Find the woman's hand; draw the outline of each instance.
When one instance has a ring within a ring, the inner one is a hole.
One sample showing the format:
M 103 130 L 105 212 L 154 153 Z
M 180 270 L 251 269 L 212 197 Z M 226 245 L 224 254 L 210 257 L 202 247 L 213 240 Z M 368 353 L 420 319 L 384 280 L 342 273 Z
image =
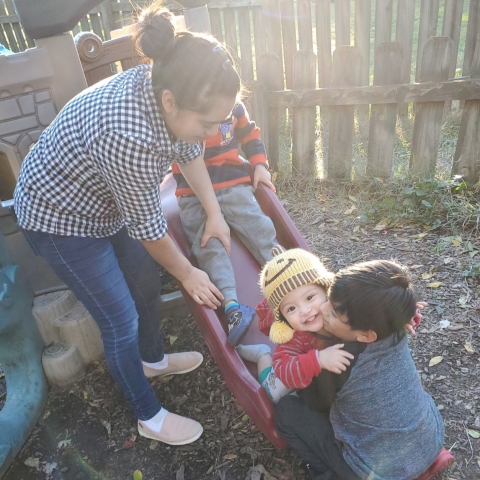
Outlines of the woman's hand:
M 223 216 L 219 210 L 218 213 L 213 214 L 208 216 L 205 226 L 205 230 L 200 243 L 201 247 L 205 246 L 210 238 L 213 237 L 217 238 L 224 246 L 229 256 L 230 254 L 230 231 L 229 227 L 225 221 Z
M 196 302 L 201 305 L 206 305 L 213 309 L 215 309 L 221 305 L 221 300 L 223 300 L 223 296 L 221 293 L 210 280 L 207 274 L 203 271 L 192 266 L 185 277 L 179 279 L 185 289 L 194 300 Z
M 253 177 L 253 187 L 255 191 L 260 183 L 267 185 L 275 194 L 276 190 L 271 180 L 271 175 L 267 168 L 261 164 L 255 166 Z

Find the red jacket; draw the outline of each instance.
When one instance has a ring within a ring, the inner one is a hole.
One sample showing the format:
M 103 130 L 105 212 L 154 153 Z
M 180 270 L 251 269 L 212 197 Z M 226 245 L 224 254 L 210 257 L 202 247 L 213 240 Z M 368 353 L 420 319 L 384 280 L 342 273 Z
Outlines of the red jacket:
M 292 339 L 288 342 L 277 346 L 273 356 L 273 368 L 277 377 L 281 380 L 284 385 L 290 388 L 304 389 L 311 383 L 313 378 L 317 376 L 321 373 L 321 367 L 318 360 L 316 351 L 324 349 L 335 344 L 335 340 L 330 340 L 324 337 L 320 337 L 310 332 L 303 332 L 295 331 Z M 268 336 L 274 319 L 274 315 L 268 304 L 266 298 L 254 308 L 259 318 L 259 327 L 262 332 Z

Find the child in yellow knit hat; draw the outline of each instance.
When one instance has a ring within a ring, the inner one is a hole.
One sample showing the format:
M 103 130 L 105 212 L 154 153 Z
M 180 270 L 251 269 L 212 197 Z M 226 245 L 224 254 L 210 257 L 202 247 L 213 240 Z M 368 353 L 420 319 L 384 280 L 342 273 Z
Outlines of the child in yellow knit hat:
M 336 373 L 344 372 L 354 357 L 351 353 L 342 350 L 343 344 L 335 344 L 335 338 L 323 330 L 323 316 L 320 310 L 321 305 L 327 301 L 327 291 L 334 277 L 314 254 L 298 248 L 285 251 L 280 247 L 275 247 L 272 252 L 275 257 L 266 263 L 260 274 L 260 285 L 265 298 L 256 308 L 260 330 L 269 336 L 273 342 L 278 344 L 272 361 L 270 347 L 266 345 L 239 345 L 236 350 L 242 358 L 257 363 L 259 381 L 264 387 L 274 403 L 293 389 L 302 389 L 308 386 L 314 377 L 318 376 L 323 369 Z

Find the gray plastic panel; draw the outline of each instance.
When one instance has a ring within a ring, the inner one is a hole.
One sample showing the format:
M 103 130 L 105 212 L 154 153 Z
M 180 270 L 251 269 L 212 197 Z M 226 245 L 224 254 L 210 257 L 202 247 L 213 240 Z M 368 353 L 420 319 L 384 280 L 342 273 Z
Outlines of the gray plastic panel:
M 31 38 L 35 39 L 48 37 L 71 31 L 82 18 L 92 9 L 102 2 L 99 0 L 77 0 L 73 1 L 57 0 L 14 0 L 16 10 L 25 31 Z

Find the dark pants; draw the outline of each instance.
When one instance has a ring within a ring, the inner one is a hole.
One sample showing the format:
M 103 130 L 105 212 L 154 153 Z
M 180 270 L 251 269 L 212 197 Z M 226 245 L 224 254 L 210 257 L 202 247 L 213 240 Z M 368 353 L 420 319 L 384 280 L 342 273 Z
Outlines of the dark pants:
M 343 458 L 341 446 L 335 438 L 328 414 L 315 412 L 309 409 L 298 396 L 289 395 L 282 398 L 276 406 L 276 426 L 279 434 L 290 446 L 294 451 L 308 463 L 311 477 L 316 480 L 362 480 L 359 476 L 352 470 Z
M 28 231 L 23 232 L 34 252 L 44 258 L 54 271 L 65 283 L 85 306 L 97 323 L 101 332 L 107 364 L 112 375 L 139 419 L 144 420 L 152 418 L 161 409 L 161 405 L 143 371 L 141 360 L 153 363 L 163 359 L 163 343 L 160 328 L 160 280 L 158 266 L 140 242 L 129 237 L 124 227 L 119 232 L 109 238 L 94 238 L 52 235 L 47 233 Z

